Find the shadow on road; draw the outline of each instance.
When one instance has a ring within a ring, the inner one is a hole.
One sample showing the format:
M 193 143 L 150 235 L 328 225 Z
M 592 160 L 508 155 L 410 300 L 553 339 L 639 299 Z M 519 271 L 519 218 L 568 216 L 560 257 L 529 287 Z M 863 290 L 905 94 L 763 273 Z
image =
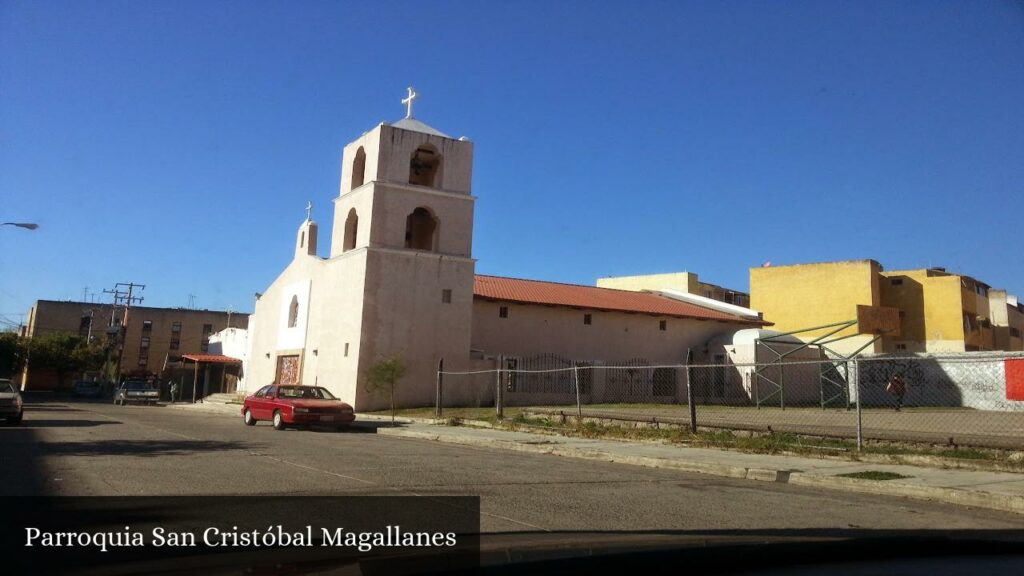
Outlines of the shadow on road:
M 236 450 L 255 450 L 262 446 L 247 442 L 192 440 L 105 440 L 100 442 L 46 442 L 37 444 L 37 453 L 41 456 L 126 456 L 149 457 L 168 456 Z
M 119 425 L 121 422 L 106 420 L 57 419 L 34 419 L 30 420 L 26 420 L 19 426 L 26 429 L 37 428 L 81 427 L 90 427 L 104 425 Z

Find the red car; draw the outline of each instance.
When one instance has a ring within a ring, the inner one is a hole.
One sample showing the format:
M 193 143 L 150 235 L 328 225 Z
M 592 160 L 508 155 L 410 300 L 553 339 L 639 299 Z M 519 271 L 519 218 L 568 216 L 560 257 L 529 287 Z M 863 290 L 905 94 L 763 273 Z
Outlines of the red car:
M 261 420 L 271 420 L 275 429 L 281 430 L 290 425 L 305 425 L 320 424 L 345 429 L 355 418 L 353 407 L 335 397 L 326 388 L 306 386 L 282 386 L 270 385 L 262 388 L 245 399 L 241 413 L 246 425 L 252 426 Z

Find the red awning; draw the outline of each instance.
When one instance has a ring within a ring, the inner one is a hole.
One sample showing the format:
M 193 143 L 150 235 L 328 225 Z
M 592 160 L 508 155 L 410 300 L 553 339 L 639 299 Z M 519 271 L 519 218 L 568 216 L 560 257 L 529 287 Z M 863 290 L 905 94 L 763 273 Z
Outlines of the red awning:
M 182 360 L 188 360 L 199 363 L 239 364 L 241 364 L 243 360 L 236 358 L 222 355 L 202 354 L 187 354 L 182 356 Z

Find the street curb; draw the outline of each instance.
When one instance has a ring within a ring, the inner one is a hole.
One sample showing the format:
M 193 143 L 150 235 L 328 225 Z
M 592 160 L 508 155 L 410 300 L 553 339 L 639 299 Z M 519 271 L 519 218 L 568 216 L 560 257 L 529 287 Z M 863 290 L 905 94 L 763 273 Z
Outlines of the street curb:
M 998 472 L 1024 475 L 1024 469 L 999 463 L 989 464 L 930 455 L 906 454 L 884 454 L 856 453 L 856 458 L 822 453 L 814 454 L 803 454 L 783 450 L 777 454 L 784 456 L 848 462 L 852 464 L 870 464 L 893 465 L 989 472 Z M 461 426 L 514 432 L 518 431 L 528 433 L 567 437 L 577 437 L 555 430 L 523 424 L 521 430 L 485 421 L 456 418 Z M 441 419 L 414 417 L 400 417 L 395 421 L 434 425 L 451 425 L 448 419 Z M 663 445 L 664 441 L 620 438 L 603 438 L 608 441 L 628 443 L 645 443 Z M 741 453 L 745 451 L 707 445 L 706 448 Z M 375 415 L 360 416 L 365 419 L 378 419 L 382 418 Z
M 688 462 L 651 457 L 618 455 L 595 449 L 584 449 L 559 446 L 554 442 L 529 443 L 488 438 L 454 437 L 439 433 L 415 431 L 398 428 L 381 428 L 376 431 L 381 435 L 422 439 L 455 444 L 512 450 L 513 451 L 628 464 L 661 469 L 669 469 L 732 478 L 768 482 L 787 483 L 795 485 L 881 495 L 895 496 L 1024 514 L 1024 496 L 1015 496 L 957 488 L 937 487 L 824 475 L 769 468 L 749 468 L 724 464 Z
M 956 488 L 914 485 L 892 481 L 876 481 L 834 476 L 826 476 L 801 473 L 793 473 L 790 477 L 789 483 L 797 485 L 844 490 L 853 492 L 905 497 L 922 500 L 937 501 L 964 506 L 996 510 L 1020 514 L 1024 514 L 1024 496 L 1016 496 Z
M 770 468 L 749 468 L 724 464 L 686 462 L 653 457 L 618 455 L 599 450 L 559 446 L 556 439 L 527 443 L 521 441 L 466 437 L 459 438 L 440 433 L 381 427 L 375 433 L 382 435 L 430 440 L 447 443 L 500 449 L 537 454 L 543 454 L 705 474 L 729 478 L 782 483 L 860 493 L 902 497 L 1024 514 L 1024 497 L 965 489 L 914 485 L 891 480 L 881 481 L 815 474 Z M 166 407 L 233 416 L 234 411 L 224 410 L 231 405 L 219 404 L 220 408 L 202 405 L 180 404 Z M 444 425 L 446 420 L 400 417 L 395 422 Z M 356 425 L 361 422 L 390 421 L 390 417 L 371 415 L 357 416 Z M 488 424 L 486 428 L 503 431 Z M 468 426 L 476 421 L 465 421 Z M 552 439 L 561 435 L 551 434 Z

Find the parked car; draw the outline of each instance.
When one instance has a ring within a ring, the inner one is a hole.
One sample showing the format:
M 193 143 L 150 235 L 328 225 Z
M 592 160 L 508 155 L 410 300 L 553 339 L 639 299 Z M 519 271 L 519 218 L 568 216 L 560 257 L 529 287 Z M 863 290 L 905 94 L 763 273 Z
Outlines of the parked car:
M 102 386 L 100 382 L 83 380 L 75 382 L 72 391 L 72 396 L 86 398 L 96 398 L 101 396 L 102 392 Z
M 356 419 L 352 406 L 336 398 L 326 388 L 306 386 L 279 386 L 269 385 L 262 388 L 245 399 L 241 411 L 245 424 L 251 426 L 262 420 L 270 420 L 276 430 L 282 430 L 289 425 L 325 425 L 343 429 Z
M 114 396 L 114 404 L 124 405 L 133 402 L 138 402 L 148 404 L 155 404 L 159 399 L 159 390 L 147 382 L 140 380 L 127 380 L 119 387 Z
M 5 417 L 7 422 L 11 424 L 19 424 L 23 418 L 23 401 L 19 392 L 9 379 L 0 379 L 0 417 Z

